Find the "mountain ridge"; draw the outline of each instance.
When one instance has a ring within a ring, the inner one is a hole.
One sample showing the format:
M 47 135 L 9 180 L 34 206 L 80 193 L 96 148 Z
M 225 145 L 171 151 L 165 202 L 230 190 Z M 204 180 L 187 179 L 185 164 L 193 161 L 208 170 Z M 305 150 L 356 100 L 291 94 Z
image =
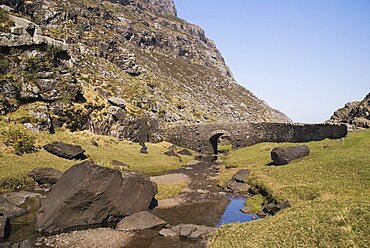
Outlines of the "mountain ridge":
M 35 121 L 32 112 L 45 117 L 45 121 L 51 123 L 57 127 L 64 126 L 72 130 L 85 129 L 90 126 L 102 133 L 122 133 L 122 126 L 128 119 L 140 116 L 155 118 L 163 124 L 247 121 L 290 122 L 289 118 L 280 112 L 273 109 L 242 86 L 237 83 L 214 42 L 206 37 L 204 30 L 177 17 L 173 0 L 132 1 L 120 0 L 103 1 L 75 0 L 65 2 L 36 0 L 32 2 L 26 1 L 0 0 L 0 4 L 5 4 L 8 9 L 7 14 L 30 20 L 29 26 L 34 26 L 30 34 L 25 27 L 11 27 L 3 28 L 0 33 L 3 68 L 0 108 L 3 115 L 21 108 L 28 116 L 28 121 Z M 107 100 L 111 97 L 121 98 L 126 103 L 124 108 L 113 105 Z M 33 40 L 28 45 L 18 46 L 16 42 L 24 41 Z M 32 43 L 36 39 L 40 43 Z
M 334 113 L 327 122 L 330 123 L 344 123 L 349 125 L 355 128 L 370 128 L 370 93 L 368 93 L 362 101 L 353 101 L 345 104 L 345 106 L 335 111 Z

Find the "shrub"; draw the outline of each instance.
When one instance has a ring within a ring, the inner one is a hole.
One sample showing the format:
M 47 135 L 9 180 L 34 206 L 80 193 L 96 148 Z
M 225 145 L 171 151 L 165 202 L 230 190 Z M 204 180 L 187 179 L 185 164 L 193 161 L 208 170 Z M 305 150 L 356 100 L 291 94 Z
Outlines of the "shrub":
M 14 153 L 18 155 L 20 155 L 28 153 L 32 153 L 37 151 L 37 149 L 35 145 L 35 139 L 31 136 L 26 133 L 21 131 L 17 129 L 13 130 L 10 129 L 5 131 L 1 132 L 4 142 L 5 145 L 14 149 Z
M 6 57 L 0 54 L 0 73 L 2 74 L 6 73 L 7 69 L 8 71 L 9 66 L 9 62 Z
M 9 32 L 10 27 L 14 25 L 14 23 L 10 20 L 9 19 L 7 12 L 1 8 L 0 9 L 0 31 L 7 32 Z

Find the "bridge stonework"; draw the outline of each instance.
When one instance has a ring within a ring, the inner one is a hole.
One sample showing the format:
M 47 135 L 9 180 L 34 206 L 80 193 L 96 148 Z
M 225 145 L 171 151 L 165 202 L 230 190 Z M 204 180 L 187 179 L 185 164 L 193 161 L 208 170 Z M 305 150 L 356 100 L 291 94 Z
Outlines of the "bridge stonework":
M 179 146 L 195 150 L 202 154 L 211 154 L 215 153 L 212 143 L 220 137 L 224 137 L 229 140 L 234 149 L 252 145 L 263 142 L 305 142 L 322 140 L 327 138 L 332 139 L 338 139 L 347 136 L 347 125 L 325 124 L 297 124 L 275 123 L 251 123 L 243 122 L 241 123 L 217 123 L 205 124 L 181 125 L 170 127 L 163 131 L 163 136 L 165 140 Z

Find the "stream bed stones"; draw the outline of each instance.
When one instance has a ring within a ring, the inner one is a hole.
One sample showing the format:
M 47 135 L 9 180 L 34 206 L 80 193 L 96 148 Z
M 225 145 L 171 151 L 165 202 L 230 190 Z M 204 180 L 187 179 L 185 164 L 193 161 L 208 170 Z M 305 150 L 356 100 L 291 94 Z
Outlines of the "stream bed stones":
M 168 223 L 167 222 L 150 213 L 146 211 L 142 211 L 131 215 L 121 220 L 117 225 L 116 230 L 121 231 L 137 231 L 154 228 L 155 227 L 164 226 Z
M 73 167 L 60 178 L 54 188 L 44 200 L 38 213 L 36 227 L 40 231 L 40 224 L 44 225 L 42 231 L 48 233 L 67 232 L 49 237 L 40 237 L 43 233 L 35 237 L 25 236 L 25 238 L 32 239 L 34 246 L 39 247 L 157 247 L 206 247 L 206 237 L 215 230 L 229 205 L 231 205 L 234 194 L 230 192 L 225 192 L 217 186 L 214 179 L 219 172 L 220 163 L 214 162 L 198 162 L 162 175 L 149 178 L 136 173 L 122 174 L 114 170 L 100 167 L 89 162 L 84 162 Z M 173 184 L 186 182 L 186 186 L 178 196 L 166 200 L 180 199 L 176 205 L 147 210 L 156 191 L 155 183 Z M 142 194 L 122 186 L 126 174 L 132 176 L 136 181 L 143 182 L 155 191 L 150 194 Z M 117 210 L 121 203 L 135 206 L 142 198 L 146 198 L 146 203 L 143 209 L 117 214 Z M 232 182 L 243 184 L 239 181 L 245 181 L 244 175 L 249 174 L 242 170 L 233 177 Z M 87 229 L 83 231 L 77 231 L 69 232 L 75 228 L 94 228 L 111 221 L 110 228 Z M 128 195 L 122 195 L 129 192 L 140 198 L 131 199 Z M 21 239 L 9 239 L 16 242 Z M 119 224 L 114 226 L 119 220 Z
M 167 237 L 176 237 L 176 236 L 180 237 L 191 238 L 196 239 L 202 236 L 208 235 L 216 231 L 217 229 L 218 228 L 203 226 L 204 225 L 184 224 L 180 224 L 169 228 L 163 229 L 158 233 L 161 235 Z
M 131 239 L 134 235 L 133 233 L 114 230 L 110 228 L 97 228 L 95 229 L 90 229 L 79 231 L 75 231 L 68 233 L 64 233 L 52 236 L 46 237 L 41 237 L 35 241 L 36 247 L 50 247 L 73 248 L 103 248 L 126 247 L 130 243 Z

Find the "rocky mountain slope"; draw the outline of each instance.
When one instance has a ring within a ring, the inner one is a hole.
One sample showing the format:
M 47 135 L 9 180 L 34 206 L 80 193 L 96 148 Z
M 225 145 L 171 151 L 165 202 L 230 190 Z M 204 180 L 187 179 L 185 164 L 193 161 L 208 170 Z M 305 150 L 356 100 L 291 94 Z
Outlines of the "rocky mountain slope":
M 361 101 L 356 101 L 347 103 L 344 107 L 337 110 L 333 114 L 328 122 L 335 123 L 346 123 L 351 125 L 355 127 L 365 128 L 369 128 L 370 126 L 370 93 Z
M 51 1 L 39 0 L 28 1 L 22 0 L 0 0 L 0 73 L 0 115 L 8 114 L 26 124 L 29 129 L 46 130 L 64 126 L 72 130 L 89 129 L 97 133 L 119 136 L 126 136 L 129 131 L 125 129 L 135 117 L 144 116 L 154 119 L 160 124 L 208 122 L 250 121 L 290 122 L 289 118 L 280 112 L 273 109 L 235 81 L 223 58 L 213 42 L 206 37 L 202 29 L 177 17 L 173 0 L 112 0 L 108 1 L 87 0 Z

